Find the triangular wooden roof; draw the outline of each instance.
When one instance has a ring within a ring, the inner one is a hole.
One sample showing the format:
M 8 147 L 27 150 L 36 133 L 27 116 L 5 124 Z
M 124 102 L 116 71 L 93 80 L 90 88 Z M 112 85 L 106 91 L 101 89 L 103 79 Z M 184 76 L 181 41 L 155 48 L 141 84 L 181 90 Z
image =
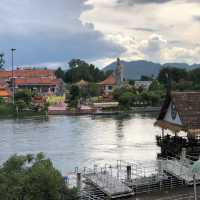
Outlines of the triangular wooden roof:
M 180 130 L 187 131 L 191 131 L 200 130 L 200 92 L 172 92 L 169 97 L 168 95 L 161 109 L 159 116 L 155 125 L 159 126 L 165 129 L 170 129 L 176 131 L 182 131 Z M 183 125 L 181 125 L 170 123 L 164 120 L 165 117 L 171 102 L 174 104 L 181 120 L 182 124 Z

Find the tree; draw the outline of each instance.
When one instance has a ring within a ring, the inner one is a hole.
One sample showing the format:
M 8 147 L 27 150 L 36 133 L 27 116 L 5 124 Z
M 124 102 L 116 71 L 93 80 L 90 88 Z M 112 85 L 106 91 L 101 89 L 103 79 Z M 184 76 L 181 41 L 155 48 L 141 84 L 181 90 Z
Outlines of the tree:
M 97 84 L 95 83 L 90 83 L 88 87 L 88 90 L 89 96 L 93 96 L 92 97 L 100 95 L 99 94 L 99 88 Z
M 123 93 L 122 93 L 119 98 L 119 101 L 121 105 L 127 108 L 131 107 L 133 104 L 133 103 L 135 100 L 136 99 L 134 94 L 131 92 L 127 91 Z
M 140 79 L 142 81 L 151 81 L 153 78 L 153 74 L 151 77 L 149 76 L 142 75 Z
M 53 164 L 50 160 L 45 158 L 41 153 L 36 156 L 31 155 L 21 156 L 14 155 L 7 161 L 6 161 L 0 169 L 0 199 L 25 200 L 71 200 L 78 199 L 77 191 L 75 189 L 71 190 L 65 184 L 62 176 L 58 170 L 54 168 Z
M 70 107 L 77 107 L 81 92 L 80 94 L 80 90 L 78 86 L 74 85 L 72 85 L 70 89 L 70 100 L 69 104 L 70 102 Z
M 150 91 L 153 91 L 164 90 L 163 85 L 161 85 L 159 81 L 155 79 L 156 80 L 153 80 L 149 88 Z
M 32 98 L 34 95 L 30 90 L 26 89 L 25 90 L 21 90 L 15 93 L 15 99 L 16 101 L 20 100 L 24 101 L 28 106 L 31 102 L 32 100 Z
M 82 79 L 86 81 L 93 82 L 98 82 L 103 80 L 104 79 L 109 75 L 110 75 L 110 72 L 105 72 L 95 67 L 94 65 L 86 63 L 85 61 L 78 59 L 72 59 L 69 63 L 69 65 L 70 69 L 65 73 L 64 78 L 65 82 L 70 83 L 74 83 L 79 81 Z
M 25 100 L 20 99 L 16 101 L 15 104 L 17 108 L 18 111 L 21 112 L 26 108 L 27 108 L 27 104 L 23 101 Z
M 4 104 L 5 102 L 5 101 L 1 96 L 0 98 L 0 104 Z
M 65 72 L 63 71 L 61 67 L 59 67 L 55 72 L 56 77 L 62 79 L 64 79 Z
M 181 80 L 187 80 L 188 78 L 188 73 L 186 69 L 182 69 L 173 67 L 165 67 L 161 69 L 159 73 L 158 78 L 159 82 L 165 85 L 167 85 L 168 80 L 168 76 L 171 80 L 171 81 L 178 82 Z

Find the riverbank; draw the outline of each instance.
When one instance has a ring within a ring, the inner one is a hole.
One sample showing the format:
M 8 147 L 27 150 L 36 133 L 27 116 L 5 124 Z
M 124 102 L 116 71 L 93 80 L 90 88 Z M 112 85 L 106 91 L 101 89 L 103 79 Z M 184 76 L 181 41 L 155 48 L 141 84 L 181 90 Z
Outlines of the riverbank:
M 39 116 L 47 116 L 47 112 L 45 110 L 41 111 L 24 110 L 23 112 L 17 112 L 15 106 L 13 104 L 3 103 L 4 104 L 0 104 L 0 119 L 4 119 L 17 118 L 32 117 Z

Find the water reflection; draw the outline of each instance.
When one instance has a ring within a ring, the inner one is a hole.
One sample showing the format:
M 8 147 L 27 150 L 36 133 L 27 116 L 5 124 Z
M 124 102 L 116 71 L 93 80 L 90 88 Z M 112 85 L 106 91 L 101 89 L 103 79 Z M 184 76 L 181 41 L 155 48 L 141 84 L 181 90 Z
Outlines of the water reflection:
M 110 117 L 100 116 L 91 118 L 90 116 L 71 117 L 65 116 L 52 116 L 47 119 L 34 119 L 12 120 L 0 120 L 0 161 L 3 162 L 11 155 L 15 153 L 22 154 L 44 152 L 47 156 L 51 158 L 56 166 L 64 173 L 73 170 L 75 166 L 86 166 L 101 163 L 114 163 L 118 160 L 125 160 L 129 161 L 134 160 L 152 160 L 156 159 L 156 154 L 159 150 L 155 143 L 155 135 L 160 133 L 160 130 L 154 127 L 153 124 L 155 120 L 154 116 L 137 114 L 138 115 L 124 116 L 118 116 Z

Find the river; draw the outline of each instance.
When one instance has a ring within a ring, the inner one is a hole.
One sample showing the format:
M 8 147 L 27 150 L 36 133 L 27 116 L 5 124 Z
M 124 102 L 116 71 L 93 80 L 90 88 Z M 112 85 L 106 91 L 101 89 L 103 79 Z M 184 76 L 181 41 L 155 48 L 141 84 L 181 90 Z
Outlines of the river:
M 64 174 L 74 170 L 75 167 L 91 166 L 95 164 L 115 163 L 116 160 L 135 161 L 148 161 L 155 160 L 157 154 L 160 150 L 156 145 L 155 135 L 160 134 L 160 130 L 153 126 L 155 120 L 154 116 L 147 114 L 135 114 L 130 116 L 115 116 L 111 117 L 99 116 L 95 117 L 87 116 L 51 116 L 47 119 L 19 119 L 15 120 L 11 119 L 0 120 L 0 162 L 2 163 L 12 155 L 15 154 L 35 154 L 39 152 L 42 152 L 53 161 L 54 165 Z

